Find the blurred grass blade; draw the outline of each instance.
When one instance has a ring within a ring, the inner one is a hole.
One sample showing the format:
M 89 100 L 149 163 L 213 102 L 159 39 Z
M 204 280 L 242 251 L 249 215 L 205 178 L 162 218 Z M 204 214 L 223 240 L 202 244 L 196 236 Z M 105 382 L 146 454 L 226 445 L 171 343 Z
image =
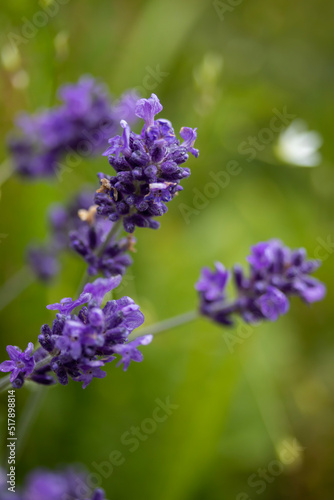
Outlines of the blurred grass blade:
M 141 74 L 144 79 L 148 66 L 155 71 L 158 65 L 162 72 L 167 72 L 172 61 L 188 33 L 199 19 L 204 10 L 209 5 L 201 0 L 185 0 L 181 2 L 177 0 L 163 1 L 150 0 L 131 33 L 127 33 L 120 47 L 120 55 L 119 65 L 114 67 L 112 78 L 115 90 L 120 92 L 132 85 L 142 86 L 144 82 L 136 81 Z

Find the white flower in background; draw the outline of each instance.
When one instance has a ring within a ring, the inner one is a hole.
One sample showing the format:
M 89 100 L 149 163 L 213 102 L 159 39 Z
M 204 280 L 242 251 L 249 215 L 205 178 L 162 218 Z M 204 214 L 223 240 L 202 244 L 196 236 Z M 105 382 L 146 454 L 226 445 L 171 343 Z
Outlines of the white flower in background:
M 295 119 L 285 130 L 281 132 L 276 146 L 275 151 L 280 160 L 295 165 L 300 166 L 313 167 L 319 165 L 322 159 L 322 157 L 318 150 L 323 142 L 322 136 L 318 132 L 308 130 L 307 125 L 302 119 Z

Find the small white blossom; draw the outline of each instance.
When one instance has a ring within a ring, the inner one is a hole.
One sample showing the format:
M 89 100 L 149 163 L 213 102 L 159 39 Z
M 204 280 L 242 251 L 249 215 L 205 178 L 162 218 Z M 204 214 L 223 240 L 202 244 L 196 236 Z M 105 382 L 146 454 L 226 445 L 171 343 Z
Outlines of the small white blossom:
M 285 130 L 281 132 L 276 146 L 275 151 L 279 159 L 287 163 L 299 166 L 312 167 L 319 165 L 322 159 L 320 152 L 318 151 L 323 142 L 322 136 L 318 132 L 308 130 L 307 125 L 302 119 L 295 119 Z

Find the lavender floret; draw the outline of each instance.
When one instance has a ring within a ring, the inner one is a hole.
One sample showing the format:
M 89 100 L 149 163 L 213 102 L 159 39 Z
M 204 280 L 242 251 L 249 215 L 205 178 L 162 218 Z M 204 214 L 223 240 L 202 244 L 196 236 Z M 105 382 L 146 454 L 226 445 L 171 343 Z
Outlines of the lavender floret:
M 11 372 L 10 381 L 13 383 L 16 379 L 22 375 L 25 377 L 29 376 L 34 370 L 34 359 L 32 355 L 34 347 L 33 343 L 29 342 L 27 349 L 23 352 L 17 346 L 8 345 L 6 349 L 10 357 L 10 361 L 5 361 L 0 364 L 0 372 Z

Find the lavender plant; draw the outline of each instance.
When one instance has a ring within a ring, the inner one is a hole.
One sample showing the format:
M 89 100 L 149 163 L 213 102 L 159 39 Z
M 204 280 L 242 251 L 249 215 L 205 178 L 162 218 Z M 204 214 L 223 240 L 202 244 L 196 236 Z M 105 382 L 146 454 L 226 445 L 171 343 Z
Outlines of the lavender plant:
M 82 382 L 84 388 L 95 378 L 103 378 L 107 373 L 101 369 L 119 355 L 125 371 L 132 361 L 143 361 L 138 347 L 152 342 L 152 334 L 203 315 L 222 325 L 232 326 L 237 315 L 250 324 L 264 320 L 275 321 L 289 310 L 289 298 L 295 294 L 308 304 L 324 299 L 325 286 L 310 275 L 319 267 L 320 262 L 307 259 L 305 249 L 291 250 L 276 239 L 253 246 L 249 257 L 250 271 L 247 277 L 239 265 L 234 266 L 233 277 L 236 293 L 235 300 L 227 300 L 226 288 L 231 274 L 221 263 L 216 263 L 214 272 L 205 267 L 195 287 L 199 293 L 199 309 L 156 326 L 146 328 L 143 335 L 133 340 L 128 340 L 132 332 L 143 324 L 144 316 L 131 298 L 127 297 L 107 302 L 102 309 L 102 302 L 105 295 L 120 284 L 122 276 L 132 261 L 126 253 L 134 244 L 132 233 L 136 227 L 158 228 L 159 224 L 153 217 L 163 215 L 167 210 L 166 204 L 181 190 L 180 181 L 190 175 L 190 169 L 180 166 L 189 158 L 189 152 L 197 157 L 199 153 L 194 147 L 197 129 L 181 128 L 182 143 L 176 138 L 171 123 L 164 119 L 155 120 L 155 115 L 163 109 L 156 95 L 152 94 L 151 98 L 137 100 L 135 114 L 145 122 L 140 134 L 134 134 L 125 120 L 121 120 L 123 134 L 109 139 L 109 147 L 104 154 L 116 171 L 115 175 L 99 174 L 101 188 L 96 191 L 95 204 L 90 205 L 91 195 L 81 194 L 67 210 L 58 207 L 50 213 L 54 232 L 53 247 L 58 250 L 69 245 L 84 258 L 88 266 L 88 275 L 102 274 L 105 278 L 86 284 L 77 300 L 66 298 L 47 308 L 59 311 L 52 326 L 43 325 L 39 337 L 40 346 L 35 352 L 31 341 L 24 352 L 14 345 L 6 348 L 11 359 L 0 364 L 0 371 L 11 373 L 9 379 L 14 388 L 19 388 L 28 380 L 45 385 L 59 383 L 65 386 L 70 378 Z M 35 265 L 38 274 L 50 277 L 55 267 L 51 260 L 38 258 Z M 125 238 L 119 235 L 121 222 L 129 236 Z
M 120 222 L 127 232 L 132 232 L 136 226 L 157 228 L 158 224 L 152 217 L 167 212 L 165 202 L 170 201 L 181 188 L 179 184 L 181 179 L 190 175 L 190 170 L 177 166 L 188 159 L 188 151 L 197 157 L 199 151 L 193 148 L 197 130 L 186 128 L 181 129 L 182 144 L 176 139 L 171 123 L 166 120 L 154 120 L 155 115 L 163 109 L 156 95 L 152 94 L 151 98 L 138 100 L 135 107 L 136 116 L 144 119 L 145 123 L 140 136 L 133 133 L 125 120 L 120 120 L 125 133 L 108 140 L 111 145 L 107 152 L 111 164 L 122 164 L 114 177 L 100 174 L 101 186 L 97 191 L 95 199 L 97 205 L 90 205 L 86 195 L 82 195 L 65 211 L 58 206 L 51 213 L 53 232 L 52 243 L 49 247 L 49 253 L 36 250 L 29 262 L 41 278 L 50 278 L 57 268 L 55 261 L 57 252 L 68 244 L 82 256 L 88 265 L 88 275 L 103 274 L 106 278 L 87 283 L 78 299 L 63 298 L 58 304 L 46 306 L 50 309 L 59 311 L 51 327 L 43 324 L 39 338 L 40 347 L 34 352 L 33 343 L 29 343 L 25 351 L 11 345 L 6 348 L 11 359 L 0 364 L 0 372 L 10 372 L 9 380 L 14 388 L 21 388 L 26 380 L 45 385 L 52 385 L 57 381 L 63 385 L 67 385 L 69 377 L 83 383 L 84 388 L 95 378 L 103 378 L 107 373 L 101 369 L 120 355 L 120 363 L 126 371 L 131 361 L 142 361 L 142 354 L 138 350 L 138 346 L 148 344 L 152 339 L 152 335 L 145 335 L 129 341 L 129 335 L 144 322 L 144 316 L 131 298 L 125 297 L 115 301 L 109 301 L 101 308 L 104 296 L 121 283 L 121 276 L 132 261 L 125 252 L 133 248 L 134 236 L 119 237 Z M 81 307 L 77 314 L 72 311 Z M 82 204 L 78 211 L 78 201 Z
M 191 154 L 198 158 L 199 151 L 193 147 L 197 136 L 196 128 L 183 127 L 180 132 L 181 142 L 176 137 L 170 121 L 154 118 L 163 108 L 157 96 L 153 93 L 149 99 L 139 99 L 134 106 L 134 114 L 145 122 L 139 135 L 130 129 L 131 107 L 127 97 L 118 109 L 122 114 L 120 122 L 123 133 L 112 137 L 105 155 L 116 174 L 98 174 L 100 184 L 95 194 L 83 192 L 66 207 L 58 206 L 53 208 L 50 214 L 52 233 L 50 240 L 45 246 L 30 248 L 29 261 L 39 279 L 48 280 L 58 272 L 58 254 L 69 246 L 83 258 L 87 266 L 86 280 L 77 299 L 63 298 L 59 303 L 48 305 L 48 309 L 58 311 L 52 325 L 42 325 L 37 350 L 31 341 L 24 351 L 13 345 L 6 346 L 10 359 L 0 363 L 0 371 L 9 374 L 0 380 L 0 388 L 21 388 L 27 380 L 40 385 L 68 384 L 69 379 L 82 383 L 84 389 L 96 378 L 105 378 L 105 365 L 115 360 L 127 370 L 131 362 L 141 362 L 144 358 L 138 347 L 151 343 L 153 335 L 202 316 L 226 327 L 232 327 L 238 315 L 248 324 L 266 320 L 275 321 L 289 310 L 291 296 L 298 296 L 307 304 L 322 300 L 326 292 L 325 285 L 311 275 L 318 269 L 320 261 L 308 260 L 304 249 L 291 250 L 278 240 L 259 243 L 252 247 L 248 260 L 250 268 L 247 274 L 236 264 L 231 272 L 217 261 L 214 270 L 203 268 L 195 287 L 200 296 L 197 310 L 136 331 L 144 322 L 144 316 L 137 304 L 129 297 L 105 301 L 106 295 L 120 285 L 122 278 L 132 261 L 128 254 L 134 247 L 134 230 L 141 227 L 157 229 L 160 223 L 155 219 L 167 213 L 167 205 L 183 188 L 179 183 L 190 175 L 190 169 L 183 166 Z M 61 92 L 64 102 L 64 106 L 22 124 L 26 134 L 23 140 L 11 144 L 17 159 L 17 169 L 23 174 L 34 177 L 51 173 L 55 161 L 68 145 L 76 144 L 84 126 L 82 120 L 88 119 L 92 130 L 107 108 L 106 100 L 91 80 L 83 80 L 76 86 L 65 87 Z M 70 476 L 37 472 L 28 483 L 27 489 L 17 495 L 17 500 L 27 500 L 50 497 L 58 499 L 59 495 L 56 485 L 61 484 L 63 494 L 78 500 L 87 499 L 72 492 Z M 232 275 L 235 292 L 235 299 L 228 299 L 227 287 Z M 90 500 L 104 500 L 103 491 L 96 490 Z M 103 275 L 89 283 L 89 276 Z M 43 494 L 38 498 L 36 487 Z

